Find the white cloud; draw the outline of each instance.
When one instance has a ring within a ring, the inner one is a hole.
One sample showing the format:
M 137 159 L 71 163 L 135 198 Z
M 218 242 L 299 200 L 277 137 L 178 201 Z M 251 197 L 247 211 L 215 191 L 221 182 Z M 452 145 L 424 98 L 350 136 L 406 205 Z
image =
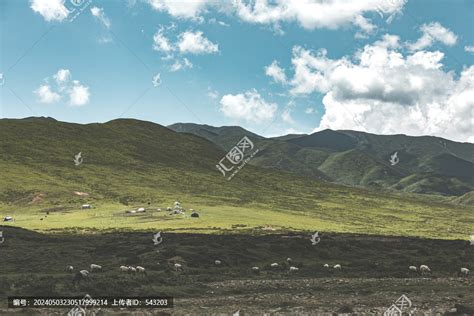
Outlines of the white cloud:
M 167 12 L 169 14 L 174 17 L 181 18 L 195 19 L 199 19 L 200 15 L 205 9 L 206 5 L 207 5 L 212 1 L 208 0 L 182 0 L 178 1 L 174 0 L 147 0 L 153 8 L 159 11 Z
M 35 12 L 40 14 L 47 22 L 54 21 L 61 21 L 65 19 L 68 15 L 68 11 L 64 4 L 64 0 L 30 0 L 30 8 Z
M 63 85 L 68 81 L 70 80 L 71 74 L 69 70 L 67 69 L 59 69 L 57 73 L 53 75 L 53 77 L 58 85 Z
M 210 40 L 203 36 L 203 32 L 199 31 L 194 32 L 190 31 L 186 31 L 179 35 L 179 40 L 177 44 L 178 48 L 181 53 L 202 54 L 210 54 L 215 53 L 219 51 L 218 44 L 212 43 Z
M 91 14 L 101 22 L 107 29 L 110 28 L 111 24 L 110 20 L 106 15 L 103 9 L 104 8 L 95 7 L 95 6 L 91 8 Z
M 167 53 L 168 53 L 174 50 L 173 44 L 171 44 L 169 40 L 164 34 L 164 28 L 162 27 L 154 34 L 153 41 L 153 49 L 157 51 L 161 51 Z
M 53 103 L 59 101 L 60 97 L 61 96 L 57 93 L 51 90 L 51 88 L 47 85 L 42 85 L 33 92 L 38 96 L 39 100 L 39 102 L 44 103 Z
M 409 53 L 404 52 L 397 36 L 385 35 L 382 40 L 366 46 L 351 57 L 343 57 L 339 59 L 329 59 L 325 50 L 315 52 L 296 46 L 293 50 L 292 62 L 295 74 L 288 81 L 291 86 L 290 92 L 294 95 L 306 96 L 316 92 L 323 94 L 323 102 L 325 112 L 319 125 L 316 130 L 327 128 L 364 130 L 374 133 L 386 134 L 433 135 L 461 141 L 474 140 L 472 131 L 474 126 L 474 66 L 465 67 L 458 77 L 453 71 L 444 71 L 442 62 L 444 54 L 438 51 L 420 51 Z
M 413 51 L 417 50 L 421 50 L 431 46 L 436 42 L 440 42 L 446 45 L 451 46 L 457 43 L 457 37 L 454 33 L 437 22 L 433 22 L 428 24 L 423 24 L 420 29 L 422 33 L 422 35 L 416 42 L 412 43 L 408 43 L 408 47 Z
M 277 109 L 277 105 L 274 103 L 270 103 L 264 100 L 256 90 L 251 90 L 241 94 L 235 94 L 237 95 L 228 94 L 223 96 L 220 101 L 220 109 L 225 116 L 236 119 L 241 119 L 252 122 L 258 123 L 272 119 Z
M 192 19 L 202 23 L 204 14 L 212 8 L 229 15 L 234 15 L 246 22 L 254 24 L 269 25 L 275 34 L 284 34 L 281 24 L 285 22 L 296 22 L 306 29 L 312 30 L 318 28 L 336 29 L 346 25 L 352 24 L 360 28 L 363 32 L 357 33 L 361 36 L 371 33 L 376 27 L 363 15 L 373 13 L 390 16 L 387 20 L 388 24 L 394 16 L 401 12 L 407 0 L 362 0 L 358 1 L 334 0 L 317 1 L 313 0 L 238 0 L 227 1 L 195 0 L 179 1 L 171 0 L 147 0 L 154 9 L 167 13 L 176 18 Z M 216 18 L 211 18 L 209 22 L 214 23 Z M 226 26 L 222 21 L 221 25 Z
M 53 81 L 48 77 L 43 81 L 47 82 L 32 92 L 37 95 L 39 103 L 52 103 L 60 101 L 63 98 L 69 98 L 69 104 L 75 106 L 81 106 L 87 104 L 90 96 L 89 87 L 82 84 L 77 80 L 71 80 L 72 75 L 69 69 L 59 69 L 52 77 Z
M 171 72 L 173 72 L 188 68 L 193 68 L 193 64 L 186 58 L 185 57 L 182 61 L 176 60 L 175 59 L 175 63 L 171 66 Z
M 73 82 L 73 86 L 70 88 L 69 93 L 69 104 L 75 106 L 81 106 L 87 104 L 89 101 L 90 94 L 89 89 L 90 88 L 83 85 L 81 85 L 79 81 L 75 80 Z
M 273 79 L 275 82 L 284 83 L 287 81 L 285 71 L 279 65 L 277 61 L 273 61 L 271 65 L 265 67 L 265 74 Z
M 396 0 L 392 1 L 380 0 L 349 1 L 343 0 L 314 1 L 312 0 L 280 0 L 272 1 L 272 5 L 266 0 L 257 0 L 246 3 L 242 0 L 235 0 L 234 5 L 236 13 L 241 19 L 250 23 L 263 24 L 273 24 L 277 25 L 282 22 L 289 22 L 296 21 L 303 27 L 307 29 L 325 28 L 336 29 L 344 25 L 351 24 L 361 27 L 365 32 L 375 27 L 363 16 L 363 14 L 373 12 L 382 12 L 390 15 L 401 11 L 405 3 L 405 0 Z
M 465 51 L 470 53 L 474 53 L 474 46 L 465 46 L 464 49 Z

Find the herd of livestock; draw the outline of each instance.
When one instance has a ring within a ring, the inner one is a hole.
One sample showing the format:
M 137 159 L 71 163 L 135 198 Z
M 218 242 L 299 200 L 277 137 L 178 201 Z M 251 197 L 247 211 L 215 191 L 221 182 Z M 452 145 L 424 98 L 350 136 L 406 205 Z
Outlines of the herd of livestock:
M 76 273 L 73 280 L 74 285 L 79 283 L 83 280 L 89 280 L 89 276 L 91 272 L 102 271 L 102 266 L 95 264 L 90 264 L 90 270 L 81 270 Z M 292 273 L 299 271 L 299 268 L 293 265 L 291 257 L 286 259 L 286 264 L 280 264 L 276 262 L 270 264 L 269 266 L 271 270 L 281 269 L 283 267 L 287 267 L 289 272 Z M 125 266 L 123 265 L 119 267 L 119 271 L 131 274 L 136 274 L 147 275 L 146 269 L 141 266 Z M 412 273 L 419 273 L 422 277 L 431 274 L 431 269 L 426 265 L 422 265 L 418 268 L 412 265 L 407 268 Z M 154 234 L 152 239 L 154 246 L 158 246 L 164 241 L 160 231 Z M 316 232 L 311 235 L 310 242 L 314 246 L 320 243 L 321 239 L 319 232 Z M 470 270 L 462 266 L 458 272 L 458 275 L 466 277 L 470 274 Z M 175 262 L 172 266 L 175 272 L 180 272 L 184 271 L 182 264 Z M 341 270 L 342 268 L 341 264 L 336 264 L 332 266 L 333 270 Z M 260 267 L 254 266 L 250 269 L 255 273 L 260 273 Z M 217 266 L 222 265 L 222 261 L 216 259 L 213 263 Z M 326 270 L 331 269 L 330 264 L 324 264 L 322 268 Z M 75 267 L 69 265 L 66 270 L 73 272 Z

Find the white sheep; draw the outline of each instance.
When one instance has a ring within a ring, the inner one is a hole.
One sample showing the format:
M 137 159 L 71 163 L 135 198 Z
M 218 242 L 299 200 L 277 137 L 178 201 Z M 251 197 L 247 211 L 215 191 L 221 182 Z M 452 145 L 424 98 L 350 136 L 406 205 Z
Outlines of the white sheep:
M 419 270 L 421 274 L 422 275 L 429 274 L 431 273 L 431 269 L 426 265 L 421 265 L 419 269 Z
M 341 265 L 339 264 L 337 264 L 332 267 L 337 270 L 341 270 Z
M 91 272 L 95 271 L 99 271 L 102 270 L 102 266 L 95 264 L 91 264 L 90 266 Z
M 469 269 L 465 268 L 461 268 L 460 271 L 461 274 L 465 276 L 468 276 L 470 271 Z
M 286 258 L 287 263 L 291 263 L 292 261 L 292 259 L 288 257 L 287 260 Z
M 175 263 L 174 266 L 175 271 L 182 270 L 182 265 L 178 263 Z
M 323 267 L 325 268 L 329 268 L 329 264 L 324 264 Z
M 215 260 L 214 264 L 215 262 L 215 265 L 221 265 L 222 262 L 219 260 Z
M 134 267 L 132 266 L 129 266 L 128 269 L 128 271 L 132 273 L 136 273 L 137 271 L 138 270 Z
M 259 267 L 255 266 L 251 268 L 253 270 L 251 271 L 258 272 L 259 272 L 260 268 L 259 270 Z
M 146 269 L 145 268 L 141 266 L 137 266 L 136 269 L 137 273 L 142 274 L 147 274 L 146 271 Z
M 145 212 L 145 208 L 141 207 L 136 210 L 138 212 Z
M 67 266 L 67 271 L 71 271 L 71 273 L 74 269 L 75 268 L 71 265 Z
M 299 268 L 292 266 L 290 268 L 290 272 L 295 272 L 299 270 Z
M 121 272 L 128 272 L 129 271 L 129 267 L 127 266 L 122 266 L 124 265 L 120 266 L 120 268 L 119 268 Z
M 277 268 L 279 266 L 278 263 L 272 263 L 270 266 L 273 268 Z
M 417 271 L 417 267 L 415 266 L 409 266 L 409 270 L 415 272 Z
M 81 270 L 75 274 L 73 281 L 72 280 L 73 285 L 79 284 L 81 280 L 89 280 L 89 271 L 85 270 Z

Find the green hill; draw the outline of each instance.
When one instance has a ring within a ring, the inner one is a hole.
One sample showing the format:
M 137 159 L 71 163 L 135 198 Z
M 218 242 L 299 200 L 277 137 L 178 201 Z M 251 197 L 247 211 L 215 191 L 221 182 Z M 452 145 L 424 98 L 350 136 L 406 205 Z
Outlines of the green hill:
M 275 140 L 259 139 L 254 143 L 261 151 L 252 159 L 268 168 L 246 165 L 229 181 L 216 169 L 216 165 L 227 152 L 208 140 L 188 133 L 179 133 L 157 124 L 136 120 L 120 119 L 101 124 L 72 124 L 45 118 L 0 119 L 0 216 L 12 215 L 16 220 L 5 224 L 40 230 L 87 229 L 152 229 L 211 232 L 230 231 L 258 232 L 303 230 L 310 231 L 317 229 L 327 231 L 416 236 L 435 236 L 439 238 L 464 237 L 472 226 L 472 208 L 441 197 L 425 197 L 409 194 L 396 194 L 338 185 L 316 179 L 326 177 L 320 169 L 305 168 L 313 163 L 323 170 L 340 168 L 352 168 L 352 162 L 344 156 L 352 153 L 330 153 L 320 148 L 305 148 L 280 140 L 277 147 L 272 145 Z M 202 215 L 199 219 L 171 215 L 157 208 L 165 209 L 178 199 L 185 207 L 197 209 Z M 131 215 L 125 211 L 145 206 L 147 212 Z M 80 151 L 84 162 L 76 167 L 73 160 Z M 287 171 L 290 167 L 303 169 L 302 176 Z M 94 207 L 89 210 L 80 210 L 82 203 L 90 203 Z M 362 174 L 354 178 L 353 182 L 368 181 Z M 369 166 L 377 176 L 377 168 L 374 163 Z M 341 175 L 333 172 L 331 176 Z
M 174 130 L 198 135 L 204 137 L 226 149 L 230 149 L 233 143 L 245 135 L 250 137 L 262 149 L 259 157 L 250 162 L 256 166 L 287 171 L 295 174 L 352 186 L 361 186 L 369 188 L 386 189 L 420 193 L 459 196 L 474 190 L 474 144 L 453 142 L 442 138 L 429 136 L 415 137 L 403 135 L 377 135 L 361 132 L 343 130 L 339 131 L 325 130 L 308 135 L 289 135 L 266 139 L 237 127 L 222 127 L 216 128 L 194 124 L 185 124 L 181 123 L 170 126 Z M 390 157 L 396 152 L 399 160 L 396 165 L 391 166 Z M 213 130 L 213 138 L 203 136 L 202 130 Z

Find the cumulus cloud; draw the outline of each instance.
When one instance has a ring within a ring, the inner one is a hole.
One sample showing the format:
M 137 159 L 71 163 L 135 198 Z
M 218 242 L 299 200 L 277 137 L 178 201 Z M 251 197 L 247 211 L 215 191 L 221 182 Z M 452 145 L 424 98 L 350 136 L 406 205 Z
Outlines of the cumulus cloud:
M 210 54 L 215 53 L 219 51 L 218 44 L 213 43 L 203 35 L 202 31 L 191 32 L 193 31 L 187 31 L 179 34 L 179 40 L 177 44 L 178 48 L 181 53 L 202 54 Z
M 336 29 L 344 25 L 351 24 L 361 27 L 364 31 L 368 31 L 374 28 L 368 19 L 363 17 L 364 14 L 372 12 L 382 12 L 390 15 L 401 11 L 405 3 L 405 0 L 396 0 L 392 1 L 380 0 L 358 1 L 332 0 L 324 1 L 302 0 L 278 0 L 274 1 L 260 0 L 251 1 L 248 3 L 242 0 L 235 0 L 234 5 L 237 16 L 246 22 L 260 24 L 278 24 L 282 22 L 298 22 L 303 28 L 310 29 L 323 28 Z
M 470 53 L 474 53 L 474 46 L 465 46 L 464 49 L 465 51 Z
M 52 76 L 53 80 L 49 78 L 45 78 L 45 83 L 35 90 L 33 91 L 37 96 L 39 102 L 48 104 L 57 102 L 64 98 L 67 98 L 69 105 L 76 106 L 81 106 L 87 104 L 89 101 L 90 96 L 89 87 L 82 84 L 77 80 L 71 80 L 71 73 L 69 69 L 60 69 Z
M 318 28 L 336 29 L 346 25 L 352 24 L 360 28 L 359 36 L 364 36 L 372 32 L 375 27 L 364 15 L 372 13 L 389 16 L 388 22 L 397 14 L 401 12 L 407 0 L 363 0 L 359 1 L 333 0 L 318 1 L 312 0 L 242 0 L 224 1 L 202 0 L 175 1 L 171 0 L 147 0 L 154 9 L 167 13 L 176 18 L 183 18 L 196 20 L 200 22 L 204 20 L 203 15 L 213 8 L 230 15 L 235 15 L 243 21 L 254 24 L 267 25 L 277 34 L 283 34 L 281 24 L 285 22 L 296 22 L 306 29 L 312 30 Z
M 148 3 L 156 10 L 166 12 L 172 16 L 177 18 L 198 19 L 200 18 L 200 14 L 205 10 L 206 6 L 212 2 L 211 0 L 183 0 L 179 1 L 173 0 L 148 0 Z
M 107 29 L 110 28 L 111 24 L 110 20 L 106 15 L 103 9 L 104 8 L 95 7 L 95 6 L 91 8 L 91 14 L 104 25 Z
M 174 50 L 175 49 L 173 45 L 168 38 L 164 35 L 165 30 L 162 26 L 154 35 L 153 40 L 153 48 L 154 50 L 163 52 L 168 53 Z
M 421 50 L 431 46 L 436 42 L 439 42 L 449 46 L 455 45 L 457 41 L 457 37 L 454 33 L 437 22 L 433 22 L 428 24 L 423 24 L 420 29 L 422 35 L 416 42 L 412 43 L 408 43 L 408 47 L 413 51 L 417 50 Z
M 353 129 L 384 134 L 435 135 L 461 141 L 473 141 L 472 131 L 474 124 L 474 117 L 472 111 L 474 107 L 474 66 L 466 67 L 458 76 L 452 71 L 444 71 L 443 66 L 444 53 L 437 51 L 419 51 L 408 53 L 404 52 L 398 36 L 385 35 L 382 39 L 364 47 L 353 56 L 336 59 L 329 59 L 325 50 L 313 51 L 297 46 L 293 48 L 292 64 L 294 69 L 293 77 L 288 80 L 292 95 L 306 96 L 315 93 L 323 94 L 323 103 L 325 112 L 319 125 L 315 130 L 328 128 L 335 129 Z
M 61 96 L 57 93 L 51 90 L 51 88 L 47 85 L 42 85 L 33 92 L 38 96 L 39 102 L 48 104 L 49 103 L 53 103 L 59 101 L 60 97 Z
M 287 107 L 288 108 L 285 108 L 281 116 L 282 119 L 285 123 L 294 124 L 295 122 L 291 115 L 291 108 Z
M 270 77 L 276 82 L 281 83 L 286 83 L 287 80 L 285 72 L 279 65 L 277 61 L 273 61 L 271 65 L 265 67 L 265 74 Z
M 270 120 L 274 117 L 277 108 L 276 104 L 265 101 L 259 93 L 255 90 L 251 90 L 244 93 L 234 95 L 228 94 L 223 96 L 220 101 L 220 109 L 225 116 L 236 119 L 242 119 L 251 122 L 259 123 Z
M 68 15 L 68 11 L 64 4 L 64 0 L 30 0 L 30 7 L 34 12 L 39 13 L 47 22 L 54 21 L 61 21 L 65 19 Z

